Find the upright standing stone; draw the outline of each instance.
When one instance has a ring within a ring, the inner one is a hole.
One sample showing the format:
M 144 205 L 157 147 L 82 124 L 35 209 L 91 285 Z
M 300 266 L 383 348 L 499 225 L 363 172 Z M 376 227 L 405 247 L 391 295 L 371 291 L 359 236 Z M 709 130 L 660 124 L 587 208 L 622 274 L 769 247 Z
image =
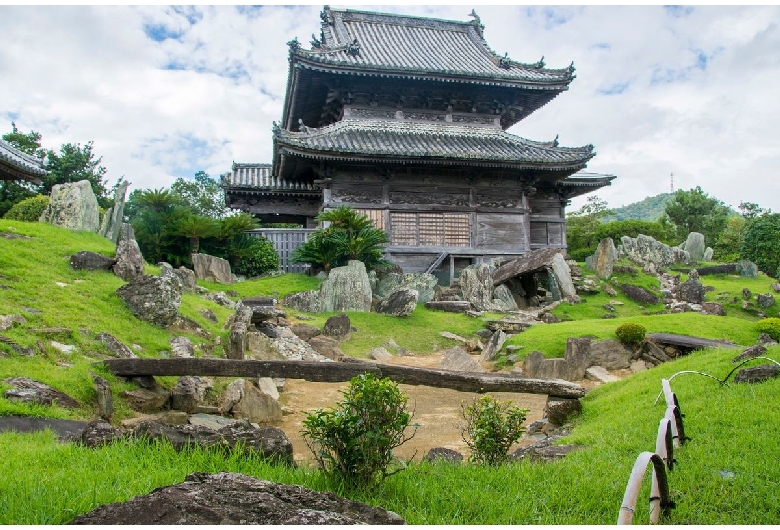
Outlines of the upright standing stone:
M 321 308 L 322 312 L 339 311 L 358 311 L 367 312 L 371 311 L 372 291 L 365 265 L 361 262 L 356 260 L 350 260 L 347 266 L 332 269 L 327 279 L 321 284 L 319 298 L 321 302 Z
M 114 196 L 114 205 L 111 217 L 110 225 L 106 233 L 106 237 L 110 238 L 115 243 L 119 242 L 122 225 L 125 201 L 126 191 L 130 183 L 123 180 L 117 185 Z M 106 215 L 109 215 L 107 211 Z
M 562 254 L 558 253 L 551 259 L 551 267 L 561 293 L 562 297 L 568 300 L 574 300 L 578 299 L 575 287 L 571 278 L 571 271 Z
M 72 183 L 57 184 L 53 186 L 49 204 L 40 217 L 40 222 L 44 222 L 74 230 L 85 231 L 97 233 L 100 227 L 98 203 L 88 179 Z
M 586 258 L 586 266 L 590 269 L 595 271 L 597 276 L 603 279 L 609 279 L 612 273 L 614 264 L 618 257 L 618 252 L 614 245 L 614 241 L 610 236 L 601 240 L 594 255 Z
M 464 300 L 470 302 L 476 311 L 484 311 L 492 309 L 493 291 L 493 279 L 489 267 L 485 264 L 478 264 L 480 265 L 471 266 L 461 271 L 459 278 L 459 283 Z
M 705 244 L 705 239 L 703 234 L 696 232 L 690 232 L 684 244 L 684 250 L 689 253 L 690 259 L 694 262 L 699 262 L 703 260 L 706 247 Z
M 139 246 L 135 239 L 123 239 L 119 241 L 116 251 L 116 262 L 113 268 L 113 273 L 127 282 L 144 275 L 144 270 L 145 262 Z

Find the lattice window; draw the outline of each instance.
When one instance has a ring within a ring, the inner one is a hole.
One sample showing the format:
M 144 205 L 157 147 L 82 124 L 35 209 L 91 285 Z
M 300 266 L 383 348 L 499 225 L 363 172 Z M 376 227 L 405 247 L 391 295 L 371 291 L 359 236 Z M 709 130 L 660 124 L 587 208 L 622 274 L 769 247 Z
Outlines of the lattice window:
M 384 210 L 368 209 L 355 209 L 358 213 L 366 216 L 372 221 L 375 227 L 380 229 L 384 229 Z
M 470 231 L 469 214 L 453 213 L 426 213 L 404 212 L 390 212 L 391 234 L 391 244 L 409 246 L 429 246 L 466 247 L 470 246 Z

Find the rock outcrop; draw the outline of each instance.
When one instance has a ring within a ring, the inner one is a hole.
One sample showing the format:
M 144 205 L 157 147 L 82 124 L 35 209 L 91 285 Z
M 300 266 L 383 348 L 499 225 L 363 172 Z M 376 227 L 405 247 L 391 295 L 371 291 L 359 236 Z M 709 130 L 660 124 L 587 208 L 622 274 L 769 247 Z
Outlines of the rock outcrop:
M 178 310 L 181 304 L 182 290 L 181 282 L 178 278 L 169 276 L 163 277 L 145 275 L 134 279 L 116 291 L 117 295 L 127 304 L 130 310 L 137 318 L 161 327 L 167 327 L 174 323 L 178 314 Z
M 225 284 L 229 284 L 233 283 L 233 277 L 229 262 L 224 259 L 206 254 L 200 253 L 193 253 L 191 256 L 195 272 L 196 279 Z

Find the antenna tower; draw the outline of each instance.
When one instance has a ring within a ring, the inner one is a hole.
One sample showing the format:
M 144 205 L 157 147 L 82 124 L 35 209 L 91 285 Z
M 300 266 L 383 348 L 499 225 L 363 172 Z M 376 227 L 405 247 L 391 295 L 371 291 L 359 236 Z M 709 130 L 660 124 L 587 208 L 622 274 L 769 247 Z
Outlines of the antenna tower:
M 673 171 L 670 175 L 670 187 L 671 193 L 674 193 L 674 176 Z

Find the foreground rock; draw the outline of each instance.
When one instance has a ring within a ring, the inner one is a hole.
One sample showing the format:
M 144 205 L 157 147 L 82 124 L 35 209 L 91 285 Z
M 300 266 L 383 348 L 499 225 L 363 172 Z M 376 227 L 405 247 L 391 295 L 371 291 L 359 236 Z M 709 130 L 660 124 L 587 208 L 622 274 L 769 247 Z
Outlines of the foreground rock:
M 47 406 L 56 405 L 65 408 L 71 409 L 78 408 L 80 405 L 74 398 L 41 382 L 32 379 L 21 377 L 12 378 L 6 379 L 2 382 L 12 387 L 4 393 L 5 398 L 10 400 Z
M 395 291 L 386 298 L 378 303 L 376 307 L 376 312 L 386 314 L 393 316 L 402 317 L 410 315 L 417 306 L 418 298 L 418 291 L 411 289 L 401 289 Z
M 56 184 L 52 188 L 49 204 L 40 217 L 40 222 L 44 222 L 72 230 L 94 232 L 98 232 L 100 227 L 99 218 L 99 205 L 88 180 L 83 180 L 73 183 Z
M 299 486 L 283 485 L 239 474 L 223 472 L 218 474 L 195 473 L 186 477 L 183 483 L 158 489 L 147 495 L 134 498 L 125 503 L 119 503 L 102 506 L 86 514 L 76 517 L 73 524 L 143 524 L 152 525 L 175 524 L 233 524 L 260 524 L 264 525 L 283 524 L 308 525 L 339 524 L 404 524 L 403 520 L 396 513 L 339 497 L 331 492 L 316 492 Z
M 371 286 L 365 266 L 361 261 L 351 260 L 346 266 L 333 268 L 326 279 L 320 287 L 319 296 L 321 303 L 322 312 L 339 311 L 358 311 L 367 312 L 371 311 L 372 293 Z
M 138 244 L 135 239 L 122 238 L 118 241 L 116 252 L 116 263 L 113 267 L 114 274 L 126 281 L 130 281 L 144 275 L 144 268 L 145 262 Z
M 107 257 L 95 252 L 87 251 L 81 251 L 71 256 L 69 262 L 69 266 L 75 270 L 85 270 L 90 271 L 103 270 L 110 271 L 117 261 L 113 258 Z
M 664 268 L 674 264 L 689 263 L 691 259 L 689 253 L 677 247 L 670 247 L 660 242 L 649 236 L 639 234 L 636 239 L 628 236 L 623 236 L 620 244 L 617 249 L 620 257 L 626 257 L 632 261 L 643 266 L 653 265 L 656 269 L 660 268 Z

